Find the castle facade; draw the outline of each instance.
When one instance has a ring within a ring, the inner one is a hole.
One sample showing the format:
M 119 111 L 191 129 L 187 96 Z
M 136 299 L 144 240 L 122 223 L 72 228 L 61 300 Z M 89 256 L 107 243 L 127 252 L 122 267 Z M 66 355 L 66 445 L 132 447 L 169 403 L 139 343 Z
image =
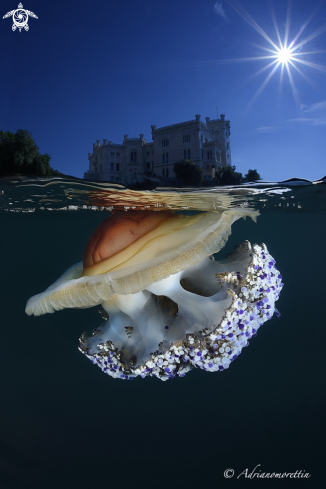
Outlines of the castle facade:
M 159 128 L 154 125 L 151 126 L 152 134 L 152 142 L 145 142 L 144 134 L 140 134 L 139 138 L 130 138 L 126 134 L 121 145 L 104 139 L 102 144 L 99 139 L 93 146 L 93 152 L 89 154 L 89 170 L 83 175 L 86 180 L 113 182 L 128 185 L 135 184 L 136 182 L 143 183 L 148 179 L 160 185 L 170 185 L 176 183 L 176 177 L 173 169 L 174 163 L 190 158 L 198 167 L 202 168 L 204 180 L 208 181 L 214 178 L 216 170 L 221 167 L 231 165 L 230 136 L 230 121 L 225 120 L 225 116 L 222 113 L 219 119 L 212 120 L 208 117 L 205 118 L 206 123 L 201 122 L 201 116 L 197 114 L 194 120 L 179 123 Z

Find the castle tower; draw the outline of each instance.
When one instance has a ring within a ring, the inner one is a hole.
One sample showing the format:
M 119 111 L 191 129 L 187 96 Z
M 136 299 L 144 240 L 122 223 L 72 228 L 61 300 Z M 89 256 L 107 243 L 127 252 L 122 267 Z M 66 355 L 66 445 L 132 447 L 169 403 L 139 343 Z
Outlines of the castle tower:
M 219 119 L 212 120 L 208 117 L 206 117 L 206 125 L 209 129 L 215 141 L 217 142 L 221 149 L 221 160 L 222 166 L 231 166 L 231 160 L 230 137 L 230 121 L 225 120 L 225 115 L 222 113 Z

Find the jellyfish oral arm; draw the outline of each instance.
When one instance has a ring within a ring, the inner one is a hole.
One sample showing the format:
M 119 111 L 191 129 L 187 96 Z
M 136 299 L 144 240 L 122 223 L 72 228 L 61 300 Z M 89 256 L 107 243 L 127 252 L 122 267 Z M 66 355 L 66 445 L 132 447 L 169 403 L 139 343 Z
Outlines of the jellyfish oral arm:
M 102 306 L 109 314 L 118 309 L 128 316 L 137 316 L 141 317 L 143 315 L 143 311 L 148 299 L 149 294 L 146 294 L 146 291 L 141 291 L 134 294 L 122 295 L 114 294 L 111 300 L 106 301 L 101 304 Z
M 109 319 L 89 339 L 85 336 L 81 337 L 80 349 L 88 358 L 105 372 L 115 378 L 131 379 L 139 375 L 143 377 L 154 375 L 163 381 L 176 376 L 182 377 L 194 367 L 213 372 L 226 369 L 239 355 L 250 339 L 264 322 L 271 318 L 276 311 L 275 304 L 282 287 L 281 276 L 275 266 L 275 261 L 269 254 L 265 245 L 251 247 L 250 243 L 245 242 L 232 253 L 227 259 L 220 262 L 207 258 L 194 267 L 152 284 L 145 291 L 127 296 L 113 296 Z M 215 282 L 211 281 L 202 296 L 202 285 L 208 276 L 214 276 Z

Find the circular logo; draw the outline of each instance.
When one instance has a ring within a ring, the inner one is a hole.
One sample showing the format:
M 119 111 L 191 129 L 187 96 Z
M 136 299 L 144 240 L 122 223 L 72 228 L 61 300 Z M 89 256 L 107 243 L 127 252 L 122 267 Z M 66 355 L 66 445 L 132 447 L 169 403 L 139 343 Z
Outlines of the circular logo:
M 28 16 L 27 12 L 23 9 L 16 9 L 13 15 L 13 21 L 16 27 L 20 29 L 24 27 L 27 24 L 28 20 Z

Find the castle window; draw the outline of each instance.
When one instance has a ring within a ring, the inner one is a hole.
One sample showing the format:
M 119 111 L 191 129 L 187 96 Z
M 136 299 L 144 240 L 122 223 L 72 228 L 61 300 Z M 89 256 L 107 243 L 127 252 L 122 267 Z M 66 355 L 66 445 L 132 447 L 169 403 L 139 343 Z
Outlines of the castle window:
M 149 156 L 150 152 L 148 150 L 146 153 L 146 156 Z
M 162 140 L 162 147 L 170 146 L 169 145 L 169 139 L 166 139 Z
M 183 143 L 187 143 L 190 142 L 190 135 L 184 135 L 183 138 Z
M 164 178 L 165 176 L 165 169 L 162 169 L 162 174 Z
M 162 163 L 165 164 L 163 163 L 168 163 L 169 159 L 169 157 L 168 153 L 162 153 Z
M 150 167 L 150 162 L 147 162 L 147 168 L 149 171 Z
M 116 171 L 119 171 L 120 169 L 120 165 L 118 162 L 116 165 Z
M 169 169 L 166 169 L 166 173 L 165 177 L 168 178 L 169 174 Z
M 111 163 L 111 171 L 114 171 L 114 163 Z
M 192 150 L 188 149 L 188 159 L 191 159 L 191 151 Z
M 120 157 L 120 153 L 117 153 L 117 157 Z
M 137 161 L 137 153 L 136 151 L 132 151 L 131 154 L 131 160 L 130 158 L 131 163 L 136 163 Z

